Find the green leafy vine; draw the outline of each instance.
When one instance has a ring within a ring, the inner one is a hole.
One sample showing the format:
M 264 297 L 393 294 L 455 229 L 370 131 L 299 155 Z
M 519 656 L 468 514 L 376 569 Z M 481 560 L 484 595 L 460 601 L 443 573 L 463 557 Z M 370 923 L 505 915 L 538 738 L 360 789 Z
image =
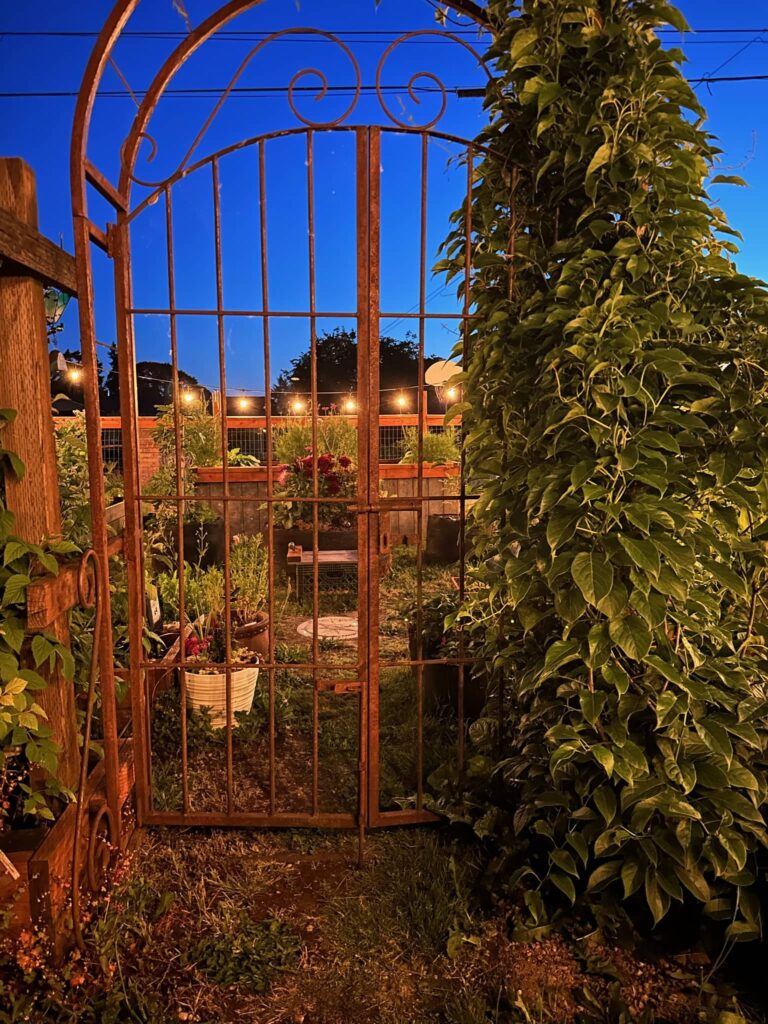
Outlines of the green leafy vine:
M 703 126 L 704 111 L 680 71 L 682 52 L 664 49 L 655 31 L 664 24 L 684 30 L 683 16 L 662 0 L 489 0 L 489 16 L 499 29 L 492 51 L 499 79 L 486 100 L 492 121 L 477 141 L 490 150 L 476 170 L 472 199 L 473 303 L 479 316 L 464 343 L 466 460 L 479 500 L 472 511 L 477 580 L 463 613 L 465 626 L 481 639 L 496 689 L 485 718 L 473 725 L 468 770 L 462 779 L 444 777 L 444 800 L 494 845 L 499 879 L 524 890 L 534 926 L 561 900 L 587 900 L 630 912 L 636 924 L 657 925 L 675 904 L 697 905 L 726 924 L 730 940 L 754 939 L 761 927 L 755 883 L 765 865 L 768 725 L 767 653 L 768 541 L 768 304 L 763 284 L 737 272 L 733 231 L 707 192 L 708 184 L 739 182 L 715 173 L 719 150 Z M 467 210 L 457 212 L 442 268 L 463 279 Z
M 25 467 L 15 454 L 0 446 L 0 635 L 0 786 L 0 830 L 29 818 L 54 818 L 45 796 L 71 797 L 56 777 L 59 749 L 52 736 L 45 711 L 38 702 L 36 695 L 48 685 L 37 669 L 45 666 L 52 669 L 58 664 L 67 681 L 71 681 L 74 673 L 74 662 L 70 651 L 50 634 L 40 633 L 30 639 L 26 631 L 26 591 L 35 574 L 41 571 L 58 574 L 57 555 L 64 555 L 76 550 L 75 545 L 60 541 L 39 545 L 26 542 L 14 535 L 15 518 L 6 506 L 4 484 L 7 473 L 22 479 Z M 15 418 L 14 410 L 0 409 L 0 430 Z M 31 785 L 30 773 L 43 775 L 42 784 Z

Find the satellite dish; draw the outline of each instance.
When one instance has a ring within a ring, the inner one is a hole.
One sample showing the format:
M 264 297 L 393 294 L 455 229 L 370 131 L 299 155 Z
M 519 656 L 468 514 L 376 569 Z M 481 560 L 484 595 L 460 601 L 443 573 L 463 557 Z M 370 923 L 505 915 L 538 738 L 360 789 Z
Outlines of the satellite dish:
M 462 373 L 462 369 L 460 365 L 450 360 L 440 360 L 429 367 L 425 373 L 425 380 L 426 384 L 436 387 L 444 387 L 457 376 Z

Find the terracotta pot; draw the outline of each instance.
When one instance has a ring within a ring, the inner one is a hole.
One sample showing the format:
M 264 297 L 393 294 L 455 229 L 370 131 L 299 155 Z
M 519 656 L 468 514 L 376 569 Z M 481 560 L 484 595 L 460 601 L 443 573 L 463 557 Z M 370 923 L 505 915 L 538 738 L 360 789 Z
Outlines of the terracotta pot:
M 203 674 L 186 670 L 187 705 L 194 712 L 198 712 L 204 707 L 210 709 L 211 724 L 217 729 L 226 726 L 226 673 Z M 235 712 L 251 712 L 259 669 L 255 665 L 233 670 L 231 676 L 232 726 L 237 727 Z
M 270 621 L 267 612 L 259 611 L 253 621 L 246 623 L 235 628 L 235 638 L 238 644 L 259 655 L 260 660 L 267 661 L 269 656 L 269 633 Z

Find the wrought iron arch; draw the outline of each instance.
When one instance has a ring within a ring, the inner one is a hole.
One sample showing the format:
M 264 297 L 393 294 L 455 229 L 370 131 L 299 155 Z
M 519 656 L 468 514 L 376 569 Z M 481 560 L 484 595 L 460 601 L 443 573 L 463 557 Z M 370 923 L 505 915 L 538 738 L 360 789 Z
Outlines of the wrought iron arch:
M 397 46 L 417 36 L 438 36 L 447 38 L 472 55 L 492 83 L 493 78 L 481 55 L 465 40 L 453 33 L 430 28 L 405 34 L 385 48 L 376 70 L 376 92 L 383 115 L 389 123 L 379 128 L 350 124 L 362 91 L 360 70 L 353 51 L 341 40 L 327 32 L 310 29 L 291 29 L 272 34 L 255 45 L 241 62 L 228 85 L 201 126 L 178 165 L 165 177 L 154 181 L 135 173 L 142 142 L 150 146 L 150 162 L 158 147 L 149 130 L 157 104 L 181 67 L 208 39 L 239 15 L 259 5 L 263 0 L 230 0 L 186 36 L 159 68 L 146 93 L 122 148 L 119 180 L 115 185 L 88 159 L 88 141 L 93 107 L 102 77 L 114 47 L 141 0 L 118 0 L 104 25 L 87 66 L 76 107 L 71 150 L 71 180 L 83 370 L 83 391 L 87 423 L 93 545 L 104 579 L 109 579 L 109 551 L 103 493 L 98 371 L 94 313 L 94 298 L 91 245 L 100 246 L 114 261 L 118 346 L 118 366 L 120 375 L 126 493 L 126 513 L 128 521 L 125 556 L 136 580 L 143 579 L 140 514 L 141 496 L 138 484 L 138 443 L 135 428 L 135 357 L 133 336 L 130 270 L 130 225 L 136 216 L 163 193 L 168 205 L 172 185 L 205 165 L 211 165 L 215 192 L 218 196 L 218 159 L 245 146 L 256 146 L 263 161 L 264 143 L 275 136 L 306 133 L 311 147 L 312 132 L 339 128 L 356 133 L 358 168 L 368 168 L 358 176 L 358 221 L 372 233 L 377 231 L 359 184 L 366 179 L 371 193 L 378 189 L 372 169 L 380 166 L 380 137 L 382 132 L 412 133 L 422 138 L 422 266 L 425 259 L 425 223 L 427 148 L 430 137 L 461 144 L 467 151 L 467 201 L 468 233 L 471 237 L 471 195 L 475 157 L 487 155 L 483 147 L 440 131 L 436 128 L 447 108 L 447 90 L 440 78 L 429 70 L 413 73 L 407 86 L 410 99 L 418 105 L 417 86 L 422 79 L 430 82 L 439 98 L 439 111 L 419 127 L 398 117 L 388 106 L 382 85 L 388 59 Z M 296 101 L 296 84 L 308 75 L 318 84 L 317 100 L 326 97 L 329 85 L 323 72 L 313 67 L 297 72 L 288 84 L 288 103 L 299 125 L 240 141 L 217 152 L 200 156 L 197 149 L 242 74 L 254 59 L 271 41 L 300 33 L 313 33 L 336 44 L 349 60 L 355 75 L 355 87 L 351 102 L 341 115 L 331 120 L 313 120 L 302 113 Z M 131 677 L 135 684 L 144 670 L 142 658 L 143 590 L 137 585 L 129 589 L 129 628 L 131 655 Z M 104 701 L 114 703 L 114 688 L 109 587 L 103 596 L 104 612 L 99 645 Z M 104 230 L 91 220 L 88 210 L 88 187 L 95 189 L 115 209 L 115 223 Z M 147 820 L 147 807 L 151 808 L 151 788 L 147 758 L 136 761 L 138 818 Z M 379 307 L 369 294 L 358 308 L 366 309 L 367 367 L 373 366 L 372 347 L 378 344 Z M 365 505 L 360 494 L 360 515 L 378 523 L 378 482 L 375 495 L 370 482 L 378 472 L 378 458 L 370 457 L 368 471 L 370 492 Z M 148 715 L 141 696 L 133 706 L 133 727 L 140 751 L 147 751 Z M 443 0 L 450 8 L 472 18 L 486 29 L 492 28 L 486 14 L 473 0 Z M 358 287 L 379 293 L 361 243 L 358 249 Z M 463 313 L 457 317 L 467 329 L 469 322 L 469 278 L 471 270 L 471 245 L 467 245 Z M 359 817 L 361 840 L 368 817 L 365 772 L 361 753 L 361 805 Z M 467 496 L 462 471 L 461 484 L 461 589 L 463 594 L 464 521 Z M 131 209 L 131 196 L 134 183 L 150 191 Z M 365 524 L 364 531 L 369 556 L 373 550 L 374 529 Z M 216 315 L 221 323 L 225 313 L 219 279 Z M 421 790 L 417 814 L 402 820 L 424 821 L 429 814 L 421 806 Z M 378 389 L 378 370 L 370 370 L 368 387 Z M 462 659 L 459 669 L 459 689 L 462 693 L 464 665 L 470 663 Z M 421 339 L 419 381 L 423 378 L 424 351 Z M 259 316 L 269 319 L 266 298 Z M 226 493 L 228 464 L 224 458 L 224 482 Z M 378 252 L 378 234 L 369 246 Z M 312 299 L 313 334 L 317 313 Z M 224 436 L 226 432 L 226 411 L 222 415 Z M 226 824 L 235 823 L 229 809 Z M 222 394 L 227 394 L 222 369 Z M 230 754 L 231 759 L 231 725 L 228 725 Z M 315 809 L 311 821 L 320 822 Z M 419 398 L 419 423 L 423 398 Z M 170 209 L 167 205 L 167 221 L 170 225 Z M 231 798 L 231 781 L 228 787 L 228 802 Z M 265 379 L 270 379 L 267 360 Z M 178 541 L 180 553 L 183 542 L 180 534 Z M 180 491 L 175 500 L 184 502 Z M 268 502 L 275 499 L 270 489 Z M 370 439 L 360 443 L 371 447 Z M 260 183 L 264 177 L 262 168 L 259 173 Z M 364 627 L 373 636 L 373 627 Z M 417 661 L 421 671 L 425 662 Z M 315 562 L 315 587 L 318 570 Z M 460 740 L 460 758 L 464 756 Z

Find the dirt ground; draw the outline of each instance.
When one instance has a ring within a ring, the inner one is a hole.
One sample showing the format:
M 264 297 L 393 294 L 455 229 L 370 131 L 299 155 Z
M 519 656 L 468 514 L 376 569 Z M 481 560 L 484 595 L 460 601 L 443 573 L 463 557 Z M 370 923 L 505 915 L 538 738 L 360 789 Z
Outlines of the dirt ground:
M 44 947 L 34 936 L 6 951 L 0 984 L 0 1021 L 166 1024 L 177 1021 L 217 1024 L 526 1024 L 627 1024 L 632 1021 L 678 1024 L 758 1024 L 760 1012 L 739 1002 L 727 985 L 706 978 L 712 964 L 700 953 L 650 961 L 606 943 L 598 930 L 579 937 L 554 930 L 536 942 L 513 941 L 514 912 L 477 898 L 480 876 L 476 848 L 454 840 L 444 829 L 422 828 L 369 835 L 364 868 L 356 867 L 357 841 L 351 833 L 157 830 L 144 833 L 122 870 L 122 880 L 92 908 L 88 956 L 74 955 L 62 969 L 48 966 Z

